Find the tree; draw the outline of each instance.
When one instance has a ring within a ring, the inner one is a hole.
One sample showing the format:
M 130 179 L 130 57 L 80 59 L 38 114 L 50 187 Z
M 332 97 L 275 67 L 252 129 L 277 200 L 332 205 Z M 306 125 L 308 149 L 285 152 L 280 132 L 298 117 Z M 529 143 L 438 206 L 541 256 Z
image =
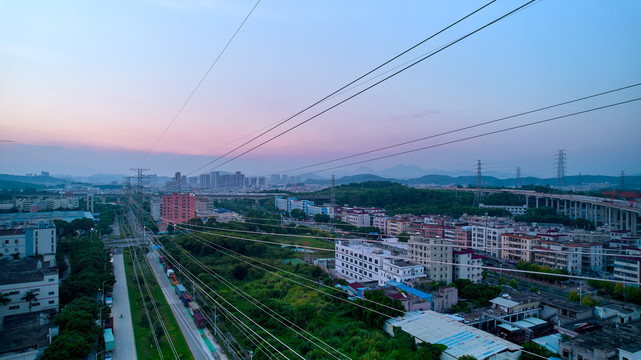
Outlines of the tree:
M 585 306 L 591 307 L 599 305 L 599 301 L 592 296 L 591 295 L 587 295 L 582 298 L 581 303 Z
M 498 284 L 501 285 L 506 285 L 508 282 L 506 278 L 504 277 L 500 277 L 498 280 Z
M 329 215 L 321 214 L 315 214 L 313 218 L 315 222 L 320 223 L 329 223 L 330 221 L 330 217 Z
M 471 355 L 464 355 L 460 357 L 459 356 L 458 360 L 477 360 L 477 358 Z
M 306 215 L 304 211 L 297 209 L 293 209 L 290 213 L 291 217 L 294 218 L 302 220 L 305 219 Z
M 246 276 L 248 274 L 248 270 L 247 266 L 241 265 L 236 265 L 232 272 L 233 277 L 239 280 L 243 280 Z
M 580 297 L 578 293 L 579 292 L 574 291 L 570 291 L 568 295 L 568 299 L 571 301 L 575 302 L 579 302 L 580 301 Z
M 509 286 L 515 289 L 518 289 L 518 283 L 515 279 L 511 279 L 509 283 Z
M 32 291 L 29 291 L 25 293 L 25 295 L 20 299 L 29 303 L 29 311 L 31 311 L 32 307 L 34 302 L 37 301 L 37 294 Z

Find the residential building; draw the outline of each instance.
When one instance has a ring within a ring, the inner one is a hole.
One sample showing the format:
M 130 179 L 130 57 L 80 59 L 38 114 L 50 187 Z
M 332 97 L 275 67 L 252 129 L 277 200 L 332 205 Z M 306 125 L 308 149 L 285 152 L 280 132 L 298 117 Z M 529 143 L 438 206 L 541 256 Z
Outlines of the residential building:
M 386 295 L 390 296 L 391 298 L 399 300 L 404 307 L 406 311 L 414 311 L 433 310 L 433 296 L 422 291 L 416 289 L 412 287 L 396 281 L 387 281 L 386 284 L 392 289 L 396 290 L 394 294 L 389 294 L 386 290 Z
M 383 274 L 383 259 L 392 259 L 395 257 L 391 250 L 381 248 L 371 243 L 365 242 L 361 240 L 341 240 L 336 242 L 335 247 L 336 260 L 335 263 L 337 273 L 347 279 L 351 279 L 359 281 L 376 281 L 382 285 L 386 280 Z
M 401 234 L 407 234 L 410 228 L 411 221 L 406 219 L 388 218 L 386 227 L 387 229 L 386 235 L 393 236 L 397 236 Z
M 489 224 L 487 225 L 475 225 L 471 226 L 471 245 L 473 249 L 484 251 L 496 257 L 502 257 L 502 252 L 501 235 L 507 233 L 511 232 L 515 229 L 506 225 L 500 224 Z
M 387 218 L 384 214 L 382 215 L 376 214 L 371 218 L 372 222 L 372 226 L 378 228 L 381 235 L 382 234 L 387 234 L 387 222 L 388 216 Z
M 474 283 L 478 283 L 482 281 L 482 256 L 475 254 L 473 250 L 457 250 L 456 247 L 453 251 L 453 275 L 454 279 L 468 279 Z
M 626 303 L 622 305 L 616 304 L 610 304 L 599 306 L 595 306 L 595 312 L 598 317 L 607 321 L 612 324 L 621 324 L 639 321 L 641 318 L 641 307 L 633 304 Z
M 582 249 L 581 245 L 557 243 L 548 241 L 541 241 L 541 246 L 534 246 L 534 263 L 554 269 L 561 269 L 566 271 L 571 274 L 582 274 Z
M 19 257 L 42 255 L 44 261 L 49 261 L 54 260 L 57 246 L 57 240 L 56 229 L 54 225 L 49 223 L 42 223 L 38 226 L 30 225 L 0 229 L 0 254 L 7 255 L 19 254 Z
M 191 219 L 196 217 L 195 195 L 191 193 L 186 194 L 180 193 L 173 193 L 171 194 L 162 196 L 161 213 L 162 222 L 165 224 L 172 223 L 186 223 Z
M 425 269 L 423 265 L 413 263 L 403 259 L 385 259 L 384 257 L 383 262 L 382 275 L 385 281 L 393 281 L 404 284 L 411 284 L 415 279 L 419 279 L 425 277 Z
M 150 210 L 152 218 L 155 221 L 161 221 L 161 215 L 162 199 L 158 197 L 152 197 L 151 199 L 150 206 Z
M 617 327 L 606 327 L 599 330 L 561 341 L 559 345 L 559 353 L 562 360 L 604 360 L 617 359 L 621 360 L 625 359 L 629 360 L 641 358 L 641 322 L 635 322 L 633 323 L 623 324 Z
M 641 283 L 641 256 L 614 256 L 614 268 L 613 272 L 615 281 L 616 280 L 628 283 L 634 283 L 638 284 Z
M 341 220 L 350 224 L 357 227 L 367 227 L 371 226 L 370 214 L 363 211 L 359 209 L 355 209 L 353 210 L 349 210 L 341 212 Z
M 422 264 L 426 269 L 427 278 L 438 282 L 442 281 L 448 284 L 452 282 L 453 278 L 452 270 L 453 258 L 453 242 L 440 238 L 427 238 L 417 235 L 411 235 L 408 244 L 408 260 L 415 263 Z
M 31 258 L 23 258 L 21 259 L 3 259 L 0 263 L 0 292 L 7 295 L 9 299 L 9 304 L 0 307 L 0 312 L 4 315 L 12 315 L 25 313 L 33 311 L 40 311 L 50 309 L 58 310 L 59 302 L 59 281 L 58 270 L 55 264 L 55 259 L 45 262 Z M 23 299 L 28 291 L 36 294 L 36 299 L 29 303 Z
M 472 247 L 472 226 L 458 226 L 453 226 L 455 227 L 446 226 L 444 232 L 444 238 L 451 241 L 455 244 L 455 249 L 467 249 Z
M 530 235 L 514 233 L 503 233 L 500 238 L 501 244 L 501 258 L 515 262 L 522 261 L 529 262 L 533 262 L 534 258 L 533 248 L 540 245 L 540 237 Z
M 479 206 L 481 208 L 493 208 L 506 210 L 510 212 L 512 216 L 516 216 L 525 215 L 525 212 L 526 214 L 528 208 L 527 204 L 517 206 L 515 205 L 510 205 L 506 206 L 500 205 L 486 205 L 481 203 Z

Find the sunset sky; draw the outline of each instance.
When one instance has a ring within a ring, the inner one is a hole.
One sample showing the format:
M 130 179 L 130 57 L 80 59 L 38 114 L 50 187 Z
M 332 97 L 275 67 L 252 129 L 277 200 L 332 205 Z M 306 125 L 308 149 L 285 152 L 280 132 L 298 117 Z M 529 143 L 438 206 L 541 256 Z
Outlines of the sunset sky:
M 418 42 L 487 3 L 482 1 L 261 1 L 193 97 L 161 139 L 161 135 L 257 1 L 162 0 L 92 1 L 0 1 L 0 140 L 16 141 L 0 143 L 0 173 L 21 174 L 43 170 L 58 174 L 87 175 L 98 173 L 128 174 L 131 167 L 149 168 L 151 173 L 169 175 L 176 171 L 193 175 L 206 170 L 242 171 L 254 175 L 286 172 L 293 175 L 439 143 L 641 97 L 641 86 L 585 101 L 356 158 L 299 171 L 291 169 L 511 115 L 641 82 L 641 1 L 542 0 L 460 42 L 269 143 L 219 168 L 205 164 L 276 122 L 287 118 Z M 443 170 L 474 170 L 479 158 L 486 170 L 510 173 L 519 165 L 524 175 L 555 177 L 554 156 L 559 149 L 567 150 L 567 174 L 641 174 L 641 100 L 627 104 L 512 131 L 348 167 L 388 168 L 400 164 Z M 368 81 L 318 105 L 269 134 L 274 135 L 322 111 L 380 79 L 385 72 L 432 51 L 480 27 L 527 1 L 500 0 L 370 76 Z

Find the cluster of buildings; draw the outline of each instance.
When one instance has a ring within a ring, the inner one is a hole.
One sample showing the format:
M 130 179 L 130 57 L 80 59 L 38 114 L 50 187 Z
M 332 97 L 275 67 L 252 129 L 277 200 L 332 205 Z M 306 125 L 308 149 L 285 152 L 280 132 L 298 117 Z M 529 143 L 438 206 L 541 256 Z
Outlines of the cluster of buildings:
M 54 220 L 62 220 L 70 222 L 76 219 L 87 218 L 93 219 L 91 212 L 77 211 L 55 211 L 53 212 L 18 213 L 0 214 L 0 292 L 9 302 L 0 306 L 0 358 L 15 359 L 38 358 L 56 335 L 58 329 L 53 320 L 59 309 L 59 288 L 61 279 L 55 257 L 58 239 Z
M 217 171 L 213 171 L 208 173 L 204 173 L 197 176 L 188 177 L 176 171 L 174 178 L 166 184 L 167 188 L 180 191 L 182 189 L 200 189 L 201 191 L 208 190 L 216 192 L 219 191 L 227 191 L 243 189 L 257 189 L 264 188 L 266 184 L 266 177 L 249 177 L 239 171 L 232 174 L 228 174 Z
M 217 222 L 244 221 L 244 218 L 240 214 L 223 209 L 217 208 L 212 198 L 206 195 L 198 195 L 191 193 L 172 193 L 151 198 L 150 204 L 151 210 L 151 215 L 154 220 L 166 225 L 170 223 L 186 223 L 191 219 L 198 218 L 205 222 L 211 218 L 215 219 Z
M 15 196 L 11 199 L 0 202 L 0 210 L 9 211 L 14 210 L 20 212 L 33 212 L 54 210 L 61 209 L 75 209 L 79 208 L 82 197 L 80 196 L 66 196 L 60 195 L 33 195 Z

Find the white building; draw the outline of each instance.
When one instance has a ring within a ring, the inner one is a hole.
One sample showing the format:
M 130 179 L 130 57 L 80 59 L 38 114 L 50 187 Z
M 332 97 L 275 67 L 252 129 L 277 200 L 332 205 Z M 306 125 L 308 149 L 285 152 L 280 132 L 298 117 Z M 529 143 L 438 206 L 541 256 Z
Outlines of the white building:
M 508 205 L 510 206 L 496 205 L 491 205 L 479 204 L 480 209 L 481 208 L 491 208 L 502 209 L 506 210 L 510 212 L 512 216 L 517 216 L 526 214 L 528 208 L 527 204 L 516 206 Z
M 336 270 L 343 278 L 357 280 L 362 282 L 371 281 L 376 281 L 382 285 L 389 280 L 384 273 L 384 260 L 389 261 L 404 257 L 403 252 L 403 244 L 395 243 L 389 243 L 375 244 L 359 240 L 341 240 L 336 242 L 335 247 L 335 264 Z M 395 271 L 395 267 L 390 267 L 393 271 Z M 401 268 L 399 263 L 399 269 Z
M 10 259 L 3 259 L 0 263 L 0 292 L 4 294 L 8 295 L 10 301 L 6 306 L 0 306 L 0 311 L 3 316 L 52 309 L 58 310 L 59 302 L 59 280 L 58 271 L 54 261 L 48 262 L 43 262 L 38 260 L 25 258 L 16 260 Z M 36 299 L 32 301 L 31 306 L 23 298 L 29 290 L 36 295 Z
M 413 280 L 425 277 L 425 270 L 424 266 L 401 259 L 383 259 L 383 272 L 382 274 L 385 281 L 394 281 L 405 284 L 410 284 Z
M 501 239 L 501 234 L 512 232 L 514 228 L 503 225 L 475 225 L 471 227 L 472 233 L 471 243 L 473 249 L 483 251 L 500 258 L 502 255 L 501 246 L 502 248 Z
M 430 279 L 437 282 L 441 281 L 447 284 L 451 283 L 453 279 L 452 269 L 453 259 L 453 242 L 440 238 L 427 238 L 416 235 L 411 235 L 408 245 L 408 260 L 425 266 L 426 270 L 426 276 Z
M 474 283 L 478 283 L 482 281 L 482 256 L 476 254 L 471 250 L 453 250 L 453 273 L 454 279 L 468 279 Z
M 40 255 L 44 256 L 44 261 L 50 261 L 54 259 L 57 246 L 57 239 L 55 226 L 48 224 L 42 224 L 38 226 L 31 225 L 24 227 L 13 227 L 0 230 L 0 253 L 4 256 L 16 254 L 21 257 Z
M 350 224 L 357 227 L 367 227 L 371 226 L 370 215 L 371 214 L 359 211 L 352 211 L 348 210 L 341 213 L 341 220 Z

